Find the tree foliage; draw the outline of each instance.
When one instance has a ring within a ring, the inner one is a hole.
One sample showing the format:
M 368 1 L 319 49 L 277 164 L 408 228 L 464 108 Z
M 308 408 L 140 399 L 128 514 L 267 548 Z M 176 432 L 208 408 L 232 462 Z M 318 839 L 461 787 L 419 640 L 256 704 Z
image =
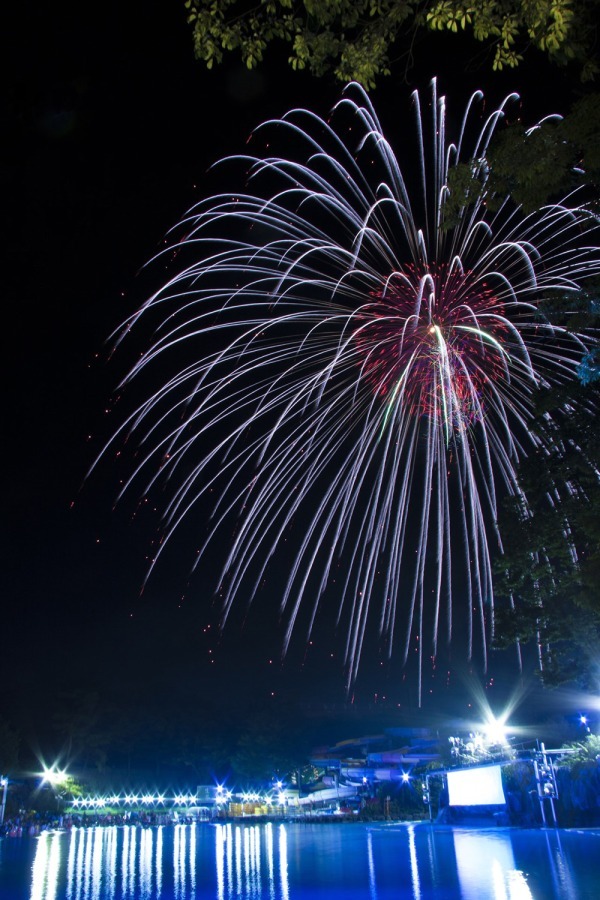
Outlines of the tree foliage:
M 473 159 L 457 165 L 449 170 L 449 193 L 445 208 L 445 221 L 449 227 L 457 222 L 465 206 L 480 200 L 484 190 L 486 207 L 493 212 L 501 206 L 508 195 L 527 214 L 543 206 L 550 201 L 559 201 L 575 189 L 585 188 L 590 198 L 597 196 L 600 185 L 600 93 L 590 93 L 580 98 L 565 117 L 550 116 L 533 128 L 526 127 L 520 120 L 508 123 L 506 127 L 496 133 L 485 158 Z M 478 171 L 485 171 L 486 179 L 478 179 Z
M 600 735 L 590 734 L 582 741 L 571 742 L 565 745 L 566 749 L 573 751 L 561 760 L 561 766 L 568 768 L 573 768 L 583 763 L 595 762 L 600 760 Z
M 99 770 L 103 769 L 106 759 L 106 749 L 109 739 L 103 718 L 104 712 L 100 696 L 95 692 L 78 689 L 59 693 L 53 717 L 55 729 L 64 743 L 62 751 L 67 759 L 77 757 L 83 766 L 93 765 Z
M 543 682 L 550 687 L 571 681 L 589 689 L 596 686 L 599 660 L 597 651 L 600 638 L 600 486 L 600 438 L 596 424 L 596 412 L 600 396 L 598 386 L 587 387 L 579 383 L 567 392 L 542 391 L 538 399 L 537 433 L 540 439 L 539 450 L 523 462 L 520 468 L 520 480 L 527 498 L 527 505 L 520 497 L 509 500 L 499 524 L 504 543 L 504 554 L 498 562 L 495 585 L 500 602 L 495 612 L 496 645 L 504 648 L 517 642 L 537 644 Z M 561 419 L 559 429 L 548 424 Z
M 226 52 L 238 52 L 248 69 L 261 63 L 268 46 L 280 41 L 290 49 L 289 61 L 293 69 L 307 69 L 317 77 L 331 70 L 340 81 L 357 80 L 367 88 L 374 87 L 377 77 L 389 74 L 392 61 L 399 56 L 409 58 L 415 38 L 430 31 L 468 34 L 489 48 L 493 70 L 517 66 L 532 47 L 559 64 L 578 63 L 583 79 L 593 78 L 597 70 L 594 47 L 599 0 L 474 0 L 438 0 L 429 4 L 415 0 L 260 0 L 251 4 L 243 0 L 184 0 L 192 28 L 195 53 L 210 68 L 221 62 Z
M 275 706 L 271 708 L 253 712 L 242 726 L 237 742 L 237 746 L 231 760 L 234 771 L 238 777 L 252 783 L 269 781 L 275 777 L 285 777 L 305 764 L 309 749 L 299 727 L 290 710 Z

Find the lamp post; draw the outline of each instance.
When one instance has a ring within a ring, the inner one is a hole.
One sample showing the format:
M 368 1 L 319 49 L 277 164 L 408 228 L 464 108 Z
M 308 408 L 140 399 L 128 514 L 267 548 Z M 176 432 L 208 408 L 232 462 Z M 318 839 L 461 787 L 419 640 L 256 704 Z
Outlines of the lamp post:
M 44 767 L 44 771 L 41 775 L 42 781 L 42 785 L 49 784 L 53 794 L 56 804 L 56 812 L 60 813 L 60 805 L 62 797 L 61 788 L 64 788 L 69 778 L 68 773 L 64 770 L 59 770 L 55 765 L 50 768 Z
M 0 784 L 2 787 L 2 799 L 0 809 L 0 826 L 4 823 L 5 812 L 7 796 L 8 778 L 5 776 L 0 776 Z

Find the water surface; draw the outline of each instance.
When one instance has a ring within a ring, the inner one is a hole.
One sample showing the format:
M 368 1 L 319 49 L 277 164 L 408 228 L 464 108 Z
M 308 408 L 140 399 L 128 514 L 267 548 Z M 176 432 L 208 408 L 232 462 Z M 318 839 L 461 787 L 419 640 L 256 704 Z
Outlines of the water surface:
M 0 841 L 0 899 L 5 900 L 192 900 L 199 897 L 220 900 L 351 900 L 428 900 L 554 900 L 576 900 L 600 897 L 600 830 L 459 829 L 419 824 L 287 824 L 200 824 L 144 828 L 137 826 L 93 827 Z

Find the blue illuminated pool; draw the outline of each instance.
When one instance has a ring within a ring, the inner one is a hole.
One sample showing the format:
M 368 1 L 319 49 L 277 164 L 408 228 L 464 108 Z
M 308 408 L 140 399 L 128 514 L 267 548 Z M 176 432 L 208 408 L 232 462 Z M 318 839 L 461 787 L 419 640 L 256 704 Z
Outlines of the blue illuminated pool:
M 188 900 L 207 897 L 217 900 L 309 900 L 348 898 L 376 900 L 424 898 L 479 900 L 536 900 L 596 898 L 600 896 L 600 830 L 453 829 L 428 825 L 294 824 L 202 824 L 143 828 L 138 826 L 81 828 L 70 833 L 47 833 L 38 838 L 6 838 L 0 842 L 0 897 L 5 900 Z

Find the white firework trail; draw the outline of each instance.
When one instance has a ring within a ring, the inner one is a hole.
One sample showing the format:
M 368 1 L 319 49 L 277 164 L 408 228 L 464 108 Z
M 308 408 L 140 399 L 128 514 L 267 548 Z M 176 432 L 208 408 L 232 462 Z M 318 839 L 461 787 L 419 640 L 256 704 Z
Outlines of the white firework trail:
M 467 628 L 469 656 L 476 639 L 485 659 L 493 612 L 492 555 L 501 542 L 496 527 L 498 496 L 519 491 L 515 466 L 537 439 L 530 433 L 535 388 L 576 377 L 576 369 L 591 341 L 545 319 L 540 300 L 550 292 L 573 294 L 600 271 L 597 217 L 576 194 L 526 215 L 508 197 L 489 213 L 487 147 L 515 94 L 507 98 L 470 137 L 483 94 L 476 92 L 468 103 L 456 143 L 448 142 L 445 102 L 434 82 L 429 104 L 412 95 L 416 126 L 411 174 L 405 175 L 361 87 L 351 84 L 327 121 L 301 108 L 256 129 L 255 146 L 267 135 L 286 148 L 286 155 L 239 155 L 220 162 L 244 172 L 245 192 L 212 196 L 196 205 L 180 223 L 161 259 L 175 255 L 174 274 L 124 325 L 121 336 L 133 341 L 141 320 L 149 319 L 157 328 L 124 382 L 159 383 L 115 434 L 109 446 L 132 433 L 139 441 L 140 457 L 123 491 L 143 479 L 145 492 L 166 478 L 165 544 L 204 497 L 216 495 L 212 523 L 199 558 L 238 520 L 222 574 L 223 623 L 237 595 L 253 596 L 284 540 L 302 530 L 290 558 L 280 607 L 285 624 L 284 653 L 302 610 L 309 633 L 327 587 L 345 635 L 345 663 L 349 687 L 356 678 L 368 622 L 374 617 L 388 654 L 395 649 L 406 663 L 411 645 L 417 645 L 419 703 L 424 652 L 435 654 L 440 633 L 449 642 L 457 607 Z M 452 227 L 446 227 L 450 169 L 472 159 L 473 190 Z M 457 597 L 456 580 L 467 586 Z

